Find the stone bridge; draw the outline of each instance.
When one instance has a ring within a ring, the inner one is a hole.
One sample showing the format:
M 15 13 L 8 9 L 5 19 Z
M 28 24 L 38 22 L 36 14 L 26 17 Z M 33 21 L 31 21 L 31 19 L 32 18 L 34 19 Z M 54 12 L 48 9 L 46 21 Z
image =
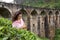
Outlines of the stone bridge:
M 8 13 L 3 13 L 4 15 L 7 15 L 8 18 L 8 15 L 10 15 L 10 17 L 12 17 L 16 11 L 21 11 L 23 15 L 23 19 L 25 22 L 26 23 L 27 27 L 28 30 L 30 30 L 31 32 L 34 32 L 36 34 L 42 37 L 54 37 L 55 34 L 55 28 L 60 28 L 60 9 L 50 9 L 50 8 L 38 8 L 38 7 L 31 7 L 31 6 L 19 5 L 20 4 L 4 3 L 4 2 L 0 2 L 0 11 L 2 11 L 3 12 L 3 10 L 5 9 L 5 10 L 10 11 Z M 0 13 L 0 16 L 2 16 L 2 13 Z M 4 9 L 2 10 L 2 9 Z M 9 14 L 8 13 L 9 13 Z M 8 15 L 7 15 L 8 14 Z

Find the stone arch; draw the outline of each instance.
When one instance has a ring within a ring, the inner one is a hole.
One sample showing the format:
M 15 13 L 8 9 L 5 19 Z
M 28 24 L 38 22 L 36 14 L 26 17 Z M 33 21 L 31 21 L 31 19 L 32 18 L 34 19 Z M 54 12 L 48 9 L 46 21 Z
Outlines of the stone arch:
M 22 17 L 27 27 L 27 30 L 30 30 L 30 19 L 27 12 L 25 12 L 27 11 L 22 8 L 20 11 L 22 12 Z
M 11 14 L 12 15 L 8 9 L 6 8 L 0 7 L 0 13 L 1 17 L 7 18 L 11 18 Z
M 59 21 L 60 21 L 59 11 L 57 11 L 55 12 L 55 26 L 56 28 L 59 28 L 58 24 L 59 25 L 60 22 Z M 57 26 L 58 26 L 58 27 Z
M 57 11 L 56 10 L 55 15 L 59 15 L 59 11 Z
M 46 15 L 46 13 L 43 9 L 43 12 L 42 10 L 40 14 L 41 16 Z
M 38 20 L 38 35 L 42 37 L 45 37 L 45 33 L 44 24 L 44 18 L 45 16 L 44 15 L 46 14 L 45 10 L 42 10 L 39 15 Z
M 21 8 L 17 10 L 22 12 L 22 17 L 27 27 L 27 30 L 30 30 L 30 18 L 26 10 L 27 9 L 22 8 L 21 10 Z
M 53 15 L 54 11 L 49 11 L 48 15 L 49 13 L 49 21 L 48 19 L 49 23 L 49 27 L 48 25 L 49 29 L 49 33 L 48 37 L 52 37 L 53 36 L 54 38 L 54 32 L 55 28 L 54 30 L 55 26 L 54 19 L 54 13 Z M 51 31 L 52 31 L 52 32 L 51 33 Z
M 37 15 L 38 15 L 36 10 L 34 9 L 31 13 L 31 18 L 30 16 L 31 20 L 30 18 L 31 24 L 31 31 L 37 34 L 38 33 L 37 28 Z
M 22 8 L 20 11 L 22 12 L 22 17 L 26 25 L 27 25 L 27 23 L 28 15 L 26 11 Z
M 51 21 L 51 19 L 53 15 L 53 12 L 51 11 L 50 10 L 48 14 L 49 16 L 49 24 Z M 52 18 L 52 20 L 53 20 L 53 19 Z
M 49 11 L 48 15 L 52 15 L 53 14 L 52 11 Z
M 39 27 L 42 27 L 41 30 L 42 28 L 41 32 L 42 33 L 40 34 L 45 33 L 43 35 L 45 36 L 43 37 L 48 37 L 49 28 L 48 27 L 48 18 L 47 14 L 45 10 L 42 10 L 40 14 L 40 19 L 41 21 L 40 22 L 41 26 Z
M 37 15 L 37 11 L 35 10 L 34 9 L 31 13 L 32 16 L 36 16 Z
M 24 14 L 28 16 L 28 13 L 26 11 L 26 9 L 25 11 L 22 7 L 22 9 L 18 10 L 22 12 L 22 14 Z
M 55 14 L 56 18 L 56 22 L 57 21 L 59 13 L 59 11 L 56 11 Z
M 12 16 L 12 10 L 8 7 L 4 6 L 4 8 L 6 8 L 10 13 Z

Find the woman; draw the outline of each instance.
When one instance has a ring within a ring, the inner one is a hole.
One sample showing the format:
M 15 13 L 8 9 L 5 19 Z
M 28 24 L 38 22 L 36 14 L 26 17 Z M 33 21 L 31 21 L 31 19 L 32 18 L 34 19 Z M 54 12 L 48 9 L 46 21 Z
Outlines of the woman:
M 12 26 L 18 29 L 22 29 L 21 28 L 23 29 L 27 27 L 26 26 L 22 18 L 22 13 L 19 11 L 15 13 L 12 19 Z

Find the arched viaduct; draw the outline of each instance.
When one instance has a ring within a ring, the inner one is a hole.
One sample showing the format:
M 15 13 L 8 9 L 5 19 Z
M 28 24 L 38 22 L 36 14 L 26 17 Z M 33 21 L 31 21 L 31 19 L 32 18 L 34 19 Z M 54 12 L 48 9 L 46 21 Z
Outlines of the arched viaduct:
M 23 18 L 27 26 L 28 27 L 26 28 L 32 32 L 34 32 L 36 34 L 41 36 L 42 37 L 48 37 L 56 35 L 55 34 L 55 28 L 60 28 L 60 9 L 55 9 L 45 8 L 41 8 L 28 6 L 21 5 L 9 3 L 0 2 L 0 10 L 4 9 L 9 11 L 9 12 L 10 17 L 12 17 L 16 11 L 21 11 L 23 15 Z M 2 15 L 0 12 L 0 17 Z M 3 11 L 2 10 L 2 12 L 3 12 Z M 6 14 L 7 14 L 7 13 L 6 12 Z M 8 16 L 7 15 L 7 17 L 8 17 Z

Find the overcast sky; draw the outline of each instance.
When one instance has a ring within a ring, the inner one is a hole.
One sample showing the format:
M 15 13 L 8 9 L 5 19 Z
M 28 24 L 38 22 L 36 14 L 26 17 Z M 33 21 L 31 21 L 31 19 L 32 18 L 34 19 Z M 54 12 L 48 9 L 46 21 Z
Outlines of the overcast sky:
M 3 0 L 3 2 L 5 2 L 10 3 L 14 1 L 12 0 Z

